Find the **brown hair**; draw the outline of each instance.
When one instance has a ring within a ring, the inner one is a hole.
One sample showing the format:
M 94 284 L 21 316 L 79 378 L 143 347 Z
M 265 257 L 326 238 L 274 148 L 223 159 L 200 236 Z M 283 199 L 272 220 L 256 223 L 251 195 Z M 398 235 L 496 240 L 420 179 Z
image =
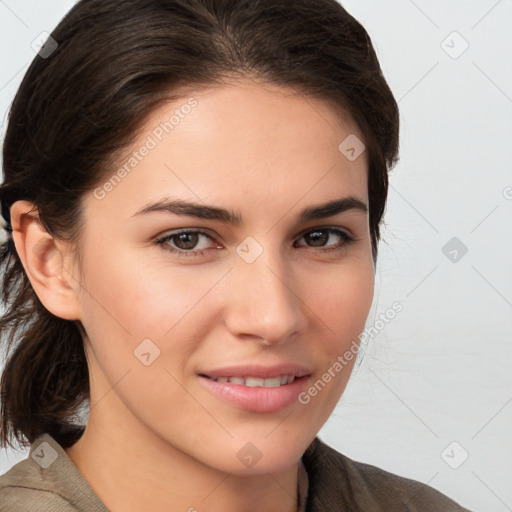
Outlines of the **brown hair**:
M 370 230 L 374 262 L 380 237 L 379 227 L 385 209 L 388 187 L 388 171 L 398 159 L 399 117 L 397 104 L 384 78 L 367 31 L 335 0 L 79 0 L 50 35 L 59 44 L 50 56 L 41 51 L 32 62 L 12 102 L 3 148 L 4 181 L 0 188 L 3 217 L 10 223 L 9 207 L 19 199 L 34 203 L 43 227 L 54 237 L 71 243 L 79 255 L 80 234 L 83 222 L 81 199 L 111 174 L 116 155 L 133 141 L 143 120 L 162 100 L 168 99 L 181 88 L 208 88 L 230 77 L 248 77 L 295 88 L 300 93 L 329 101 L 351 115 L 363 134 L 369 161 L 368 185 Z M 85 428 L 74 420 L 89 396 L 89 378 L 80 322 L 61 319 L 46 310 L 31 287 L 11 237 L 1 247 L 2 288 L 1 297 L 6 309 L 0 321 L 0 341 L 7 341 L 6 362 L 0 382 L 1 420 L 1 447 L 6 447 L 12 437 L 25 446 L 47 432 L 66 448 L 78 439 Z

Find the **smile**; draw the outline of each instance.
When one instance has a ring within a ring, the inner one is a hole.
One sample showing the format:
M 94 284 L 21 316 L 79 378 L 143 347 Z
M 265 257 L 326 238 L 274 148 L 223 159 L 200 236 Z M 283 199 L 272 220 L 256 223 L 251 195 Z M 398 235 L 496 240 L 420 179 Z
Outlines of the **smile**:
M 223 377 L 213 378 L 216 382 L 220 382 L 224 383 L 228 382 L 249 387 L 263 387 L 270 388 L 279 387 L 284 385 L 293 383 L 295 379 L 295 375 L 284 375 L 271 378 L 262 378 L 249 376 L 247 377 Z

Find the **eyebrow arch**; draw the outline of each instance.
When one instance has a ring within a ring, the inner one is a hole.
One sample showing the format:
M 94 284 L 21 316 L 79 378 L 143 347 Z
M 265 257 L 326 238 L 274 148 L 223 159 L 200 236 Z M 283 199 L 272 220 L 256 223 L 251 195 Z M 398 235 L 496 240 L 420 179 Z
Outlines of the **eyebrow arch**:
M 184 215 L 201 219 L 214 220 L 237 226 L 242 224 L 243 220 L 241 214 L 233 211 L 213 206 L 179 200 L 171 200 L 167 197 L 160 200 L 149 204 L 136 212 L 133 216 L 143 215 L 153 212 L 165 212 L 177 215 Z M 301 211 L 298 217 L 300 222 L 328 217 L 351 210 L 357 210 L 366 213 L 368 212 L 368 207 L 363 201 L 354 196 L 350 196 L 332 200 L 318 205 L 309 207 Z

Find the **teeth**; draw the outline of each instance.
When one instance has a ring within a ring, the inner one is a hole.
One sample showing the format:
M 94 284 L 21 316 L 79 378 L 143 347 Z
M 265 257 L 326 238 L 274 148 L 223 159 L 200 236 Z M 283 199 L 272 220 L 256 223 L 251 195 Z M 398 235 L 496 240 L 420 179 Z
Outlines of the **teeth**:
M 245 380 L 245 385 L 249 387 L 263 387 L 265 384 L 265 380 L 261 378 L 247 377 Z
M 213 379 L 218 382 L 228 382 L 240 385 L 244 385 L 250 387 L 267 387 L 271 388 L 280 386 L 292 383 L 295 379 L 295 375 L 285 375 L 277 377 L 264 379 L 263 378 L 253 377 L 249 376 L 244 378 L 242 377 L 221 377 Z
M 279 387 L 281 384 L 281 378 L 279 377 L 275 377 L 277 378 L 268 378 L 264 380 L 264 386 L 267 387 Z

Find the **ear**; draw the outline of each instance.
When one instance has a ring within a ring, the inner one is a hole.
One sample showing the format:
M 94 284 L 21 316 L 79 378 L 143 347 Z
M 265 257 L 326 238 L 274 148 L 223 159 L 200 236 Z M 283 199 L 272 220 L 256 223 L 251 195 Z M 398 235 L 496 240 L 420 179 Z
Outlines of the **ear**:
M 67 320 L 81 320 L 78 296 L 80 284 L 72 274 L 72 267 L 68 268 L 65 249 L 65 244 L 53 238 L 46 230 L 40 221 L 37 206 L 27 201 L 16 201 L 10 208 L 13 241 L 28 278 L 39 299 L 46 309 L 56 316 Z

